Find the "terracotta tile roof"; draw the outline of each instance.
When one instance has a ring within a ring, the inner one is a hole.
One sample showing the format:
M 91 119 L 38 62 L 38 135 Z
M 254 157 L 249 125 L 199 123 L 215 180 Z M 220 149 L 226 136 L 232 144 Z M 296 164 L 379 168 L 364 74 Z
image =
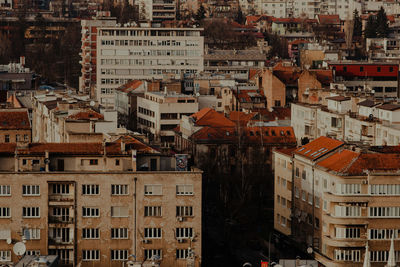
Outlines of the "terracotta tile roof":
M 324 15 L 320 14 L 316 16 L 320 24 L 340 24 L 340 19 L 339 15 Z
M 131 136 L 125 135 L 127 136 L 122 136 L 115 141 L 116 143 L 121 144 L 121 142 L 124 142 L 127 146 L 129 149 L 133 149 L 138 151 L 139 154 L 139 152 L 144 153 L 152 153 L 159 152 L 155 150 L 155 149 L 147 145 L 138 139 Z
M 213 109 L 209 108 L 203 108 L 203 109 L 191 115 L 191 117 L 195 119 L 195 124 L 198 126 L 203 126 L 222 127 L 234 127 L 235 125 L 236 124 L 227 118 L 221 113 L 217 112 Z
M 229 115 L 229 119 L 234 122 L 238 122 L 242 125 L 247 125 L 248 122 L 254 118 L 254 117 L 258 114 L 253 112 L 251 113 L 247 113 L 249 114 L 239 111 L 231 111 Z
M 271 111 L 270 112 L 267 108 L 263 109 L 253 109 L 253 111 L 258 113 L 261 115 L 262 121 L 275 121 L 276 119 L 281 120 L 286 120 L 291 118 L 291 108 L 289 107 L 273 107 L 273 110 Z
M 260 71 L 259 69 L 252 69 L 252 67 L 249 71 L 249 80 L 250 80 L 256 76 Z
M 116 90 L 127 93 L 129 93 L 135 90 L 144 83 L 142 82 L 144 81 L 136 80 L 132 80 L 118 88 Z
M 331 97 L 326 97 L 327 100 L 331 100 L 339 102 L 345 101 L 349 101 L 351 99 L 350 97 L 338 96 L 335 96 Z
M 102 143 L 31 143 L 26 147 L 17 149 L 17 153 L 23 155 L 44 155 L 46 151 L 51 154 L 74 155 L 103 155 L 104 148 Z M 140 153 L 146 153 L 155 152 L 155 151 L 142 143 L 137 141 L 133 142 L 128 140 L 126 144 L 126 151 L 129 151 L 131 149 L 136 149 Z M 121 149 L 121 141 L 118 142 L 106 143 L 106 153 L 109 155 L 117 155 L 128 154 L 128 152 L 123 152 Z M 14 153 L 17 147 L 15 143 L 0 143 L 0 153 L 8 153 L 10 154 Z
M 372 151 L 380 153 L 399 153 L 400 155 L 400 145 L 396 146 L 373 146 L 368 149 L 371 151 Z
M 242 103 L 251 103 L 253 102 L 252 97 L 260 97 L 262 98 L 261 102 L 262 101 L 266 98 L 257 90 L 240 90 L 240 91 L 238 94 L 236 90 L 234 90 L 233 93 L 236 97 L 239 102 Z
M 24 111 L 16 111 L 14 110 L 10 111 L 6 110 L 2 110 L 1 112 L 0 110 L 0 129 L 4 129 L 2 130 L 8 129 L 23 130 L 27 130 L 31 129 L 30 121 L 28 116 L 28 112 L 26 110 Z
M 296 67 L 290 66 L 283 66 L 282 63 L 279 63 L 273 67 L 273 74 L 280 80 L 287 85 L 292 85 L 296 84 L 297 86 L 297 81 L 301 74 L 300 69 L 299 71 Z
M 390 111 L 394 111 L 400 109 L 400 105 L 398 104 L 384 104 L 382 105 L 377 107 L 377 108 Z
M 301 39 L 297 39 L 295 40 L 290 42 L 287 44 L 294 45 L 304 43 L 309 43 L 310 41 L 305 40 Z
M 331 85 L 329 84 L 333 82 L 333 74 L 332 70 L 310 70 L 310 73 L 314 74 L 319 82 L 323 85 Z
M 277 18 L 273 17 L 272 20 L 273 22 L 278 23 L 301 23 L 304 21 L 300 18 Z
M 338 148 L 344 145 L 344 143 L 340 141 L 323 136 L 320 137 L 307 144 L 302 146 L 294 151 L 294 153 L 313 160 L 317 159 Z
M 105 117 L 101 114 L 97 112 L 90 109 L 86 109 L 88 110 L 81 111 L 77 113 L 71 115 L 67 117 L 67 119 L 72 120 L 103 120 L 104 118 Z
M 262 16 L 260 15 L 248 15 L 250 16 L 246 16 L 246 23 L 247 25 L 252 24 L 253 24 Z
M 371 171 L 386 172 L 396 171 L 400 169 L 400 154 L 390 154 L 368 153 L 359 153 L 347 150 L 343 150 L 334 154 L 320 162 L 318 165 L 330 171 L 340 175 L 347 176 L 356 176 L 367 175 L 367 171 Z
M 291 147 L 293 148 L 284 148 L 276 149 L 275 151 L 279 153 L 284 154 L 288 156 L 292 156 L 293 152 L 298 148 L 294 147 Z

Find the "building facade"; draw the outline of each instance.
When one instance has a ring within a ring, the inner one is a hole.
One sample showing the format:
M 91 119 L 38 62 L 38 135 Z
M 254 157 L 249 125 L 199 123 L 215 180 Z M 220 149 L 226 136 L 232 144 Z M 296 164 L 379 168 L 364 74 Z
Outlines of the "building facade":
M 103 105 L 113 107 L 114 105 L 114 94 L 113 90 L 126 83 L 130 80 L 139 79 L 162 79 L 164 75 L 169 74 L 174 75 L 175 78 L 180 78 L 186 73 L 197 73 L 203 70 L 203 61 L 204 39 L 201 35 L 202 29 L 198 28 L 158 28 L 144 27 L 140 28 L 136 27 L 115 27 L 113 28 L 103 28 L 99 29 L 97 39 L 97 81 L 96 96 L 98 101 Z
M 151 265 L 151 260 L 160 263 L 160 266 L 187 266 L 188 262 L 195 262 L 194 266 L 201 266 L 201 171 L 174 172 L 174 161 L 170 160 L 168 165 L 163 164 L 158 154 L 153 154 L 132 143 L 122 142 L 100 144 L 30 144 L 21 148 L 14 144 L 0 145 L 0 158 L 1 164 L 0 181 L 1 239 L 0 250 L 7 262 L 17 262 L 17 257 L 11 252 L 13 243 L 26 239 L 27 255 L 58 255 L 62 266 L 120 266 L 133 259 L 129 255 L 134 255 L 144 266 Z M 147 165 L 154 165 L 156 171 L 136 171 L 137 167 L 148 161 Z M 12 240 L 11 244 L 6 243 L 7 238 Z

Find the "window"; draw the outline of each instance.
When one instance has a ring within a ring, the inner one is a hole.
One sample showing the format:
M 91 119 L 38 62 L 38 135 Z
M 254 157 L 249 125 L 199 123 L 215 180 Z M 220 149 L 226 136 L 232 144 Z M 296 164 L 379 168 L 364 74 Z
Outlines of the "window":
M 307 176 L 306 172 L 304 169 L 302 172 L 302 179 L 306 180 Z
M 400 207 L 369 207 L 369 217 L 396 217 L 396 218 L 400 217 Z
M 308 202 L 311 206 L 313 203 L 313 198 L 312 194 L 308 193 Z
M 111 250 L 111 260 L 128 260 L 128 250 Z
M 356 238 L 360 238 L 360 228 L 348 228 L 336 227 L 335 230 L 335 234 L 336 238 L 341 238 L 345 239 L 347 238 L 351 239 Z
M 315 228 L 319 229 L 320 227 L 320 223 L 319 218 L 315 218 Z
M 360 250 L 343 250 L 335 249 L 334 251 L 335 259 L 339 261 L 350 261 L 359 262 L 360 260 Z
M 162 232 L 161 228 L 144 228 L 144 237 L 147 238 L 154 239 L 158 239 L 162 237 Z
M 28 137 L 29 136 L 25 134 L 24 137 L 24 141 L 29 141 Z
M 389 72 L 393 72 L 393 67 L 389 67 Z
M 82 207 L 82 216 L 87 218 L 88 217 L 99 217 L 100 215 L 99 208 L 86 207 Z
M 381 72 L 381 67 L 377 67 L 377 72 Z
M 325 200 L 323 200 L 323 210 L 326 211 L 327 211 L 327 201 Z
M 99 195 L 99 185 L 95 184 L 83 184 L 82 187 L 82 195 Z
M 306 201 L 306 192 L 304 191 L 302 191 L 302 200 L 305 201 Z
M 23 185 L 22 188 L 22 192 L 23 196 L 40 196 L 40 186 L 38 185 Z
M 316 196 L 315 199 L 315 207 L 319 208 L 320 206 L 320 198 Z
M 27 250 L 26 253 L 26 255 L 39 256 L 40 256 L 40 250 Z
M 337 193 L 340 194 L 345 195 L 349 195 L 360 194 L 361 192 L 361 185 L 359 184 L 336 184 L 337 189 Z
M 147 195 L 162 195 L 162 185 L 145 185 L 144 188 L 144 194 Z
M 129 185 L 111 185 L 111 194 L 114 195 L 128 195 L 129 193 Z
M 129 216 L 129 212 L 128 207 L 118 206 L 113 206 L 115 207 L 111 207 L 111 216 L 114 217 L 127 217 Z
M 176 209 L 176 216 L 179 217 L 189 217 L 193 216 L 193 207 L 191 206 L 177 206 Z
M 145 249 L 144 252 L 145 259 L 150 259 L 157 255 L 161 260 L 162 258 L 162 250 L 160 249 Z
M 176 238 L 180 239 L 189 238 L 193 237 L 194 235 L 194 233 L 193 228 L 176 228 Z
M 40 238 L 40 229 L 38 228 L 31 228 L 27 229 L 23 229 L 23 234 L 27 240 L 39 240 Z
M 400 195 L 400 184 L 395 184 L 391 185 L 385 184 L 371 184 L 373 185 L 369 185 L 369 188 L 371 195 Z
M 97 228 L 83 228 L 82 231 L 82 238 L 85 239 L 99 239 L 100 235 L 99 229 Z
M 389 240 L 392 238 L 393 232 L 394 230 L 395 239 L 398 239 L 400 235 L 399 236 L 400 229 L 368 229 L 368 237 L 369 239 L 378 240 Z
M 55 194 L 69 194 L 69 184 L 52 184 L 52 193 Z
M 364 67 L 360 67 L 360 72 L 363 72 L 364 71 Z
M 192 252 L 188 249 L 177 249 L 176 252 L 176 259 L 184 259 L 188 258 L 191 253 Z
M 87 261 L 100 260 L 100 250 L 82 250 L 82 259 L 83 261 Z
M 89 164 L 92 165 L 98 165 L 98 159 L 90 159 Z
M 38 207 L 23 207 L 22 212 L 22 217 L 25 218 L 40 218 L 40 208 Z
M 155 216 L 153 217 L 158 217 L 162 216 L 162 207 L 160 206 L 145 206 L 144 209 L 144 216 L 146 217 L 150 217 Z
M 9 143 L 10 141 L 10 136 L 9 135 L 5 135 L 5 143 Z
M 335 208 L 335 216 L 338 217 L 357 217 L 361 216 L 361 207 L 357 206 L 342 206 L 336 205 Z
M 0 196 L 11 196 L 11 186 L 9 185 L 0 185 Z
M 299 175 L 299 169 L 300 168 L 296 167 L 295 174 L 296 177 L 299 177 L 300 173 Z
M 16 134 L 16 142 L 20 142 L 21 140 L 20 139 L 20 135 L 18 134 Z
M 176 194 L 179 195 L 193 195 L 193 185 L 177 185 L 176 188 Z
M 3 249 L 1 252 L 0 250 L 0 257 L 2 261 L 11 261 L 11 251 L 7 250 L 4 251 Z
M 299 190 L 296 186 L 295 188 L 295 197 L 298 198 L 299 198 Z
M 120 160 L 118 159 L 115 160 L 115 165 L 118 166 L 120 165 Z
M 111 231 L 111 239 L 128 239 L 128 228 L 112 228 Z

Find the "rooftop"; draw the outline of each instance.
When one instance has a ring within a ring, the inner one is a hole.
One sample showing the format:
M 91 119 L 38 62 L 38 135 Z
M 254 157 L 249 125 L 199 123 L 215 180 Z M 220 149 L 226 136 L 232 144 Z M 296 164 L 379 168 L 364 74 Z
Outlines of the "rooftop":
M 199 111 L 198 112 L 191 115 L 192 118 L 195 119 L 195 124 L 199 126 L 203 126 L 222 127 L 235 127 L 235 123 L 230 120 L 223 115 L 223 114 L 218 112 L 213 109 L 209 108 L 204 108 Z
M 88 109 L 86 110 L 80 111 L 67 117 L 67 119 L 72 120 L 103 120 L 104 118 L 105 117 L 101 114 L 97 112 L 90 109 Z
M 350 97 L 338 96 L 334 96 L 332 97 L 326 97 L 327 100 L 331 100 L 339 102 L 346 101 L 352 100 L 351 99 Z
M 28 116 L 28 112 L 25 110 L 20 111 L 12 110 L 1 110 L 0 113 L 0 129 L 5 130 L 5 129 L 10 130 L 8 129 L 21 130 L 28 130 L 31 128 L 30 121 Z
M 365 100 L 363 101 L 358 103 L 359 106 L 369 107 L 373 107 L 377 105 L 379 105 L 379 103 L 375 103 L 375 101 L 371 100 Z
M 377 107 L 377 108 L 390 111 L 394 111 L 400 109 L 400 105 L 398 104 L 384 104 Z
M 300 155 L 309 159 L 313 160 L 317 159 L 338 148 L 344 145 L 344 142 L 333 139 L 323 136 L 322 136 L 307 144 L 302 146 L 294 151 L 294 153 Z

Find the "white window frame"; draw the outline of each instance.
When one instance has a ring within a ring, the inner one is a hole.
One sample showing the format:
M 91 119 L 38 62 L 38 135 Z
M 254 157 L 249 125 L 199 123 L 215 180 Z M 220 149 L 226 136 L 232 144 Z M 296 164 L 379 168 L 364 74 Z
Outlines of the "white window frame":
M 22 185 L 22 195 L 25 196 L 40 196 L 40 185 Z
M 22 217 L 25 218 L 40 218 L 40 207 L 23 207 L 22 210 Z
M 160 184 L 148 184 L 144 185 L 144 195 L 148 196 L 151 195 L 162 195 L 162 185 Z
M 27 250 L 26 253 L 26 255 L 40 256 L 41 255 L 40 250 Z
M 111 239 L 129 239 L 129 229 L 127 228 L 111 228 L 111 232 L 110 230 L 111 235 Z
M 11 196 L 11 186 L 9 185 L 0 185 L 0 196 Z
M 145 259 L 151 259 L 154 255 L 158 255 L 161 260 L 162 258 L 162 249 L 145 249 L 144 251 L 144 255 Z
M 2 259 L 2 261 L 11 261 L 11 250 L 0 250 L 0 259 Z
M 100 229 L 98 228 L 82 228 L 82 239 L 99 239 L 100 237 Z
M 162 228 L 144 228 L 144 238 L 147 239 L 161 239 L 162 237 Z
M 145 206 L 144 209 L 144 216 L 147 217 L 162 217 L 162 206 Z
M 27 240 L 39 240 L 41 239 L 40 232 L 41 229 L 39 228 L 25 228 L 27 229 L 23 229 L 23 233 L 24 235 Z M 29 236 L 26 236 L 27 231 Z
M 188 258 L 190 251 L 189 249 L 176 249 L 176 258 L 177 260 L 186 259 Z
M 129 195 L 129 185 L 127 184 L 112 184 L 111 187 L 111 195 Z
M 100 250 L 82 250 L 82 261 L 99 261 L 100 259 Z
M 176 195 L 194 195 L 194 185 L 192 184 L 180 184 L 176 185 Z
M 128 260 L 129 250 L 127 249 L 125 250 L 111 250 L 111 260 L 114 261 L 124 261 Z
M 190 227 L 184 227 L 182 228 L 176 228 L 175 234 L 177 239 L 188 239 L 193 237 L 194 235 L 194 229 Z
M 100 186 L 97 184 L 82 184 L 82 195 L 100 195 Z
M 176 206 L 176 216 L 179 217 L 192 217 L 194 216 L 193 207 L 194 206 Z
M 82 207 L 82 216 L 83 218 L 100 217 L 100 208 L 92 207 Z

